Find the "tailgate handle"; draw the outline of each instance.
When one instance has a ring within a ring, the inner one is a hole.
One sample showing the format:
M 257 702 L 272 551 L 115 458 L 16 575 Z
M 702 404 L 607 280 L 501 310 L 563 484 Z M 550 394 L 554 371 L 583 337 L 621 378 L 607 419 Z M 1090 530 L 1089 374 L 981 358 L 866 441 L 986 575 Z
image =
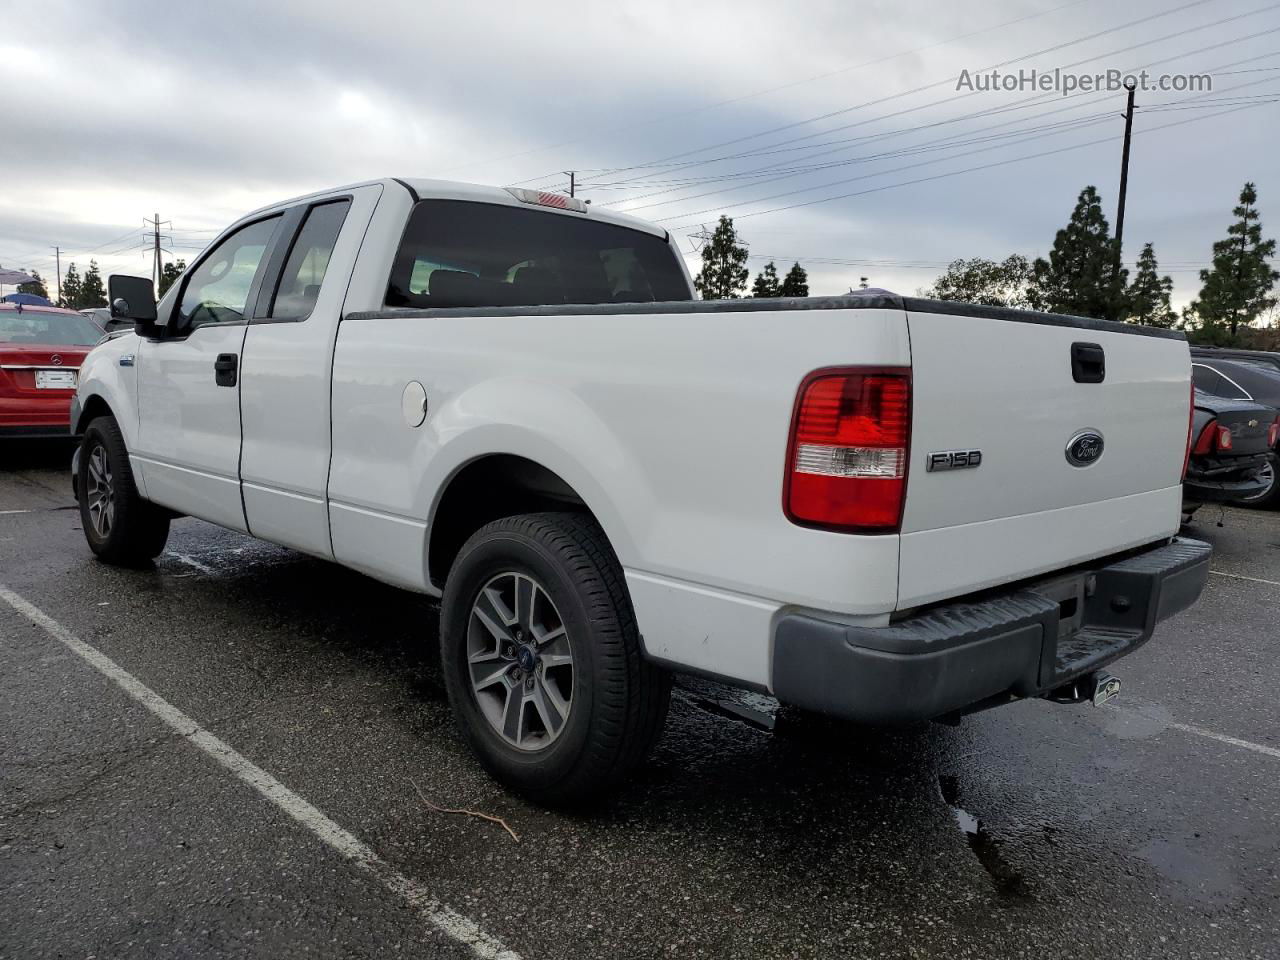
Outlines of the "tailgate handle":
M 1071 351 L 1071 364 L 1073 379 L 1079 383 L 1101 383 L 1105 378 L 1105 356 L 1102 346 L 1095 343 L 1077 342 L 1072 344 Z

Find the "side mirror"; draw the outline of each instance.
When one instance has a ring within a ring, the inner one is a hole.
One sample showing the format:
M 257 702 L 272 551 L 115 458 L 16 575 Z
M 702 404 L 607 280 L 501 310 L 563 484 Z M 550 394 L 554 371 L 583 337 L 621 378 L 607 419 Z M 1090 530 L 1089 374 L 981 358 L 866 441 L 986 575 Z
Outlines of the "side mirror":
M 148 278 L 123 275 L 111 275 L 108 281 L 108 296 L 112 320 L 132 320 L 139 335 L 154 336 L 158 333 L 156 303 L 152 281 Z

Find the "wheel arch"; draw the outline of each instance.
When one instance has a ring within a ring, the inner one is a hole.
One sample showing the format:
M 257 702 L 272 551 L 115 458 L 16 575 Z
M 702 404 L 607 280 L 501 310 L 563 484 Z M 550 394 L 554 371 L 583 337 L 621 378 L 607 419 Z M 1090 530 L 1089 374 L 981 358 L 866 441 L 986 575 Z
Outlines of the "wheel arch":
M 78 409 L 78 415 L 72 424 L 72 433 L 76 435 L 82 434 L 87 426 L 95 419 L 102 416 L 116 416 L 107 399 L 99 394 L 95 393 L 88 396 L 81 405 L 78 398 L 73 404 L 74 408 Z
M 449 570 L 466 540 L 478 529 L 495 520 L 524 513 L 557 510 L 580 513 L 591 518 L 604 529 L 601 518 L 575 486 L 544 464 L 518 454 L 493 452 L 474 457 L 459 465 L 442 485 L 431 514 L 427 538 L 427 568 L 429 583 L 441 590 Z

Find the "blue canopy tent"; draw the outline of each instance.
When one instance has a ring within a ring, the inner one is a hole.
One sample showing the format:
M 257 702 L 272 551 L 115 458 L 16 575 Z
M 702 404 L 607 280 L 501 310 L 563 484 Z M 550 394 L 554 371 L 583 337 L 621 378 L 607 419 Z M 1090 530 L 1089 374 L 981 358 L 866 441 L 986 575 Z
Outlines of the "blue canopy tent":
M 14 293 L 0 297 L 0 302 L 19 304 L 30 306 L 53 306 L 54 304 L 46 298 L 38 295 L 25 293 Z

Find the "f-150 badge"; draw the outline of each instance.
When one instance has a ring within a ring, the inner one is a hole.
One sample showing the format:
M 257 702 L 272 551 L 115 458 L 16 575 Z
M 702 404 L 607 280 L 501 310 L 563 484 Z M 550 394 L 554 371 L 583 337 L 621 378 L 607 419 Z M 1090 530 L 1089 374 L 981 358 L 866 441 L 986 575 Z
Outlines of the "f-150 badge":
M 940 451 L 927 454 L 925 471 L 930 472 L 977 468 L 982 463 L 982 452 L 977 449 Z

